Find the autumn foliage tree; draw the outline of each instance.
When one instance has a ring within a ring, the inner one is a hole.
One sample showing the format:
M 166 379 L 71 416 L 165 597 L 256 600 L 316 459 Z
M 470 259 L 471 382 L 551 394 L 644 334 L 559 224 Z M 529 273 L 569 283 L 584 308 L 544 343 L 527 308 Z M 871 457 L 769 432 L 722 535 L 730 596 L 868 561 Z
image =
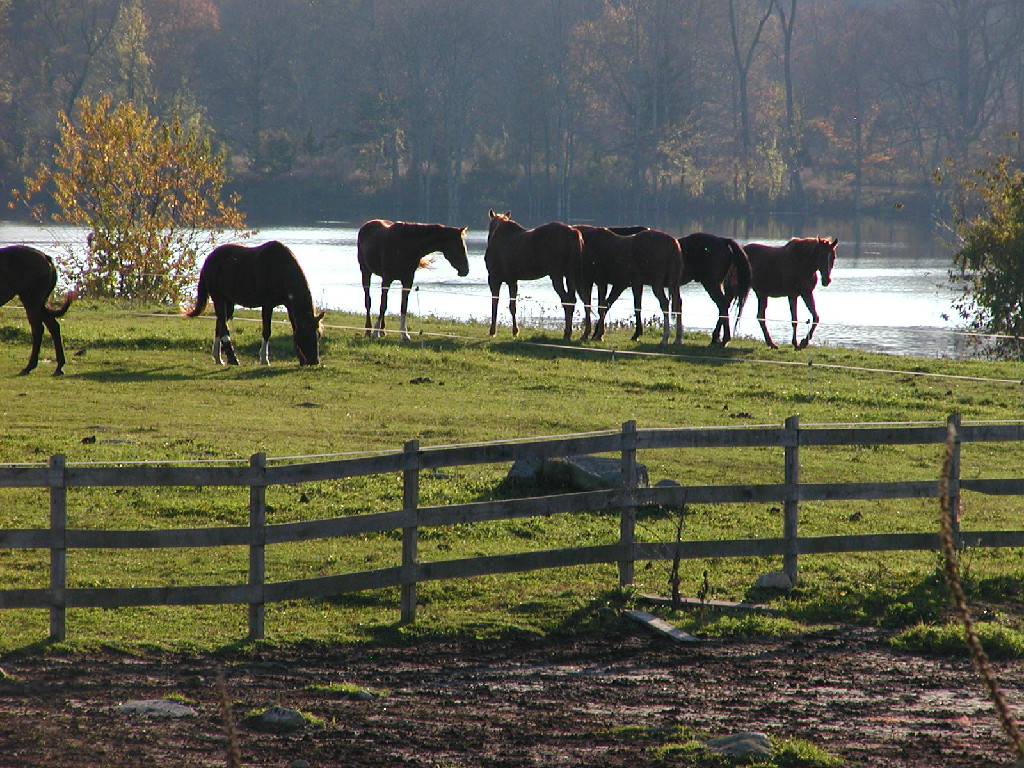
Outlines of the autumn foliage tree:
M 61 113 L 59 119 L 59 141 L 51 164 L 42 164 L 15 197 L 27 203 L 38 220 L 46 217 L 46 207 L 38 201 L 49 196 L 55 204 L 52 220 L 89 229 L 85 252 L 71 254 L 79 290 L 90 295 L 176 303 L 193 279 L 199 251 L 212 247 L 221 232 L 242 230 L 244 223 L 235 198 L 221 199 L 226 177 L 223 154 L 215 151 L 203 130 L 176 117 L 163 122 L 127 102 L 112 106 L 108 96 L 92 101 L 85 97 L 79 101 L 76 122 Z
M 973 330 L 1003 337 L 994 344 L 999 351 L 1018 352 L 1017 342 L 1024 333 L 1024 260 L 1020 257 L 1024 250 L 1024 171 L 1012 164 L 1008 157 L 999 157 L 987 167 L 976 172 L 976 178 L 964 184 L 967 191 L 975 193 L 980 201 L 980 210 L 971 217 L 961 212 L 957 222 L 963 245 L 954 257 L 956 267 L 951 276 L 961 289 L 961 296 L 955 305 L 963 318 Z

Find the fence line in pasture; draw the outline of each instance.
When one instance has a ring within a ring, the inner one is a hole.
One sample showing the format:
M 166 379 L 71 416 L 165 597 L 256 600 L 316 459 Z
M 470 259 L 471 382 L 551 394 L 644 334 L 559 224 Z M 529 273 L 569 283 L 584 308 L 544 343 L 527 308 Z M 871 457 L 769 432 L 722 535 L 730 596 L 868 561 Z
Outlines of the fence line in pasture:
M 800 480 L 801 451 L 821 447 L 943 444 L 954 435 L 946 499 L 958 547 L 1024 547 L 1024 531 L 959 531 L 960 492 L 1024 496 L 1024 479 L 960 478 L 960 447 L 962 443 L 1024 442 L 1024 422 L 965 425 L 955 413 L 944 424 L 801 426 L 796 415 L 779 427 L 639 428 L 627 421 L 618 432 L 581 434 L 534 440 L 426 447 L 411 439 L 400 452 L 279 465 L 257 452 L 245 466 L 69 465 L 62 454 L 52 456 L 47 465 L 0 465 L 0 488 L 39 488 L 49 493 L 49 527 L 0 530 L 0 549 L 40 549 L 49 550 L 49 587 L 0 589 L 0 608 L 49 609 L 51 640 L 64 639 L 67 608 L 111 608 L 128 606 L 246 604 L 250 638 L 264 636 L 264 605 L 280 601 L 323 598 L 349 592 L 399 587 L 401 621 L 414 621 L 418 583 L 589 564 L 617 564 L 620 586 L 632 584 L 635 561 L 741 557 L 780 557 L 784 573 L 797 584 L 799 555 L 900 550 L 939 550 L 939 532 L 935 531 L 810 537 L 798 535 L 799 509 L 801 502 L 939 498 L 940 480 L 805 483 Z M 249 525 L 163 530 L 87 530 L 67 527 L 69 491 L 82 488 L 155 488 L 164 486 L 248 488 Z M 613 489 L 430 506 L 420 505 L 419 473 L 454 467 L 584 455 L 617 454 L 622 486 Z M 68 587 L 67 553 L 71 550 L 212 547 L 248 547 L 248 578 L 245 584 L 127 588 Z M 420 529 L 602 510 L 620 517 L 617 543 L 424 562 L 418 556 Z M 636 452 L 681 449 L 782 448 L 782 483 L 639 487 Z M 689 504 L 753 503 L 781 504 L 782 535 L 763 539 L 640 542 L 635 535 L 637 510 L 650 505 L 679 508 Z M 400 474 L 403 482 L 402 508 L 398 510 L 268 525 L 265 491 L 269 487 L 381 474 Z M 401 530 L 401 563 L 377 569 L 276 582 L 266 581 L 266 549 L 275 545 Z

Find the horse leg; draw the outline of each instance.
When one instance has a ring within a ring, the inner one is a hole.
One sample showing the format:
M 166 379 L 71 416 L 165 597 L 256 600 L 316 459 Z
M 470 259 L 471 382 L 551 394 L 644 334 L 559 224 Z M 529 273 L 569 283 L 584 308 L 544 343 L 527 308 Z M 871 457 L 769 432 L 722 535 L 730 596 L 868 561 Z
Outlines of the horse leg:
M 790 308 L 792 329 L 792 344 L 795 349 L 800 349 L 801 347 L 797 340 L 798 319 L 797 310 L 797 296 L 790 296 L 788 299 Z M 803 346 L 806 346 L 806 339 Z
M 641 315 L 642 301 L 642 294 L 643 286 L 632 285 L 632 290 L 634 301 L 635 331 L 631 340 L 636 342 L 640 338 L 643 332 L 643 328 Z
M 491 296 L 492 317 L 489 334 L 493 338 L 496 334 L 496 325 L 500 292 L 501 282 L 489 281 L 489 285 Z
M 777 349 L 778 345 L 772 340 L 767 327 L 765 318 L 767 303 L 767 296 L 758 296 L 758 302 L 757 319 L 763 333 L 766 343 L 770 348 Z
M 800 344 L 799 348 L 803 349 L 808 346 L 819 321 L 819 317 L 816 311 L 815 304 L 812 293 L 809 292 L 802 297 L 806 307 L 811 312 L 812 322 L 807 335 Z
M 36 308 L 29 304 L 25 306 L 26 315 L 30 326 L 31 336 L 31 347 L 30 356 L 26 366 L 19 373 L 19 375 L 26 375 L 37 367 L 43 335 L 42 312 L 44 311 L 41 306 Z
M 728 325 L 728 300 L 720 286 L 709 282 L 703 283 L 705 289 L 709 296 L 716 305 L 718 309 L 718 317 L 710 342 L 712 346 L 720 344 L 724 347 L 731 338 Z
M 599 302 L 597 327 L 593 338 L 596 342 L 602 339 L 606 328 L 606 316 L 610 307 L 625 289 L 625 285 L 619 286 L 606 284 L 599 286 L 598 296 Z
M 729 298 L 722 292 L 719 301 L 719 326 L 722 332 L 721 343 L 723 347 L 727 345 L 732 337 L 729 320 Z
M 362 284 L 364 295 L 365 317 L 365 334 L 368 338 L 371 334 L 371 303 L 370 288 L 371 272 L 364 270 L 362 273 Z
M 411 337 L 407 330 L 407 311 L 410 293 L 412 285 L 412 279 L 411 276 L 407 284 L 403 281 L 402 288 L 400 318 L 400 333 L 403 339 L 407 341 L 411 339 Z
M 517 305 L 517 280 L 512 280 L 508 282 L 509 287 L 510 301 L 509 305 L 512 321 L 513 337 L 517 338 L 519 334 L 519 327 L 517 323 L 516 309 Z
M 574 287 L 569 287 L 571 282 L 568 278 L 565 279 L 552 277 L 552 284 L 561 301 L 565 319 L 563 339 L 568 341 L 571 337 L 572 322 L 575 306 L 575 291 Z
M 385 326 L 385 314 L 387 307 L 387 299 L 391 281 L 387 280 L 382 282 L 381 295 L 378 318 L 372 333 L 372 337 L 382 337 L 386 335 Z
M 682 343 L 683 328 L 681 308 L 681 290 L 677 287 L 673 290 L 671 298 L 672 300 L 672 309 L 676 318 L 676 331 L 674 344 L 679 345 Z
M 663 326 L 662 336 L 659 345 L 666 345 L 669 339 L 671 324 L 671 307 L 669 299 L 664 288 L 654 290 L 662 312 Z
M 578 291 L 583 307 L 583 331 L 581 335 L 581 341 L 586 341 L 590 339 L 592 329 L 590 316 L 592 305 L 593 284 L 590 283 L 580 287 Z
M 269 354 L 269 340 L 271 333 L 271 327 L 273 308 L 272 306 L 264 306 L 261 311 L 262 325 L 262 341 L 260 349 L 260 363 L 266 365 L 270 365 Z
M 62 341 L 60 327 L 57 319 L 49 314 L 44 307 L 42 321 L 49 332 L 53 341 L 57 366 L 52 375 L 59 376 L 63 374 L 63 367 L 65 363 L 65 356 Z
M 233 315 L 233 305 L 219 305 L 215 301 L 215 307 L 217 318 L 215 329 L 216 337 L 214 347 L 214 362 L 221 363 L 219 351 L 223 350 L 227 358 L 227 363 L 231 365 L 239 365 L 238 360 L 236 356 L 227 323 L 228 319 Z

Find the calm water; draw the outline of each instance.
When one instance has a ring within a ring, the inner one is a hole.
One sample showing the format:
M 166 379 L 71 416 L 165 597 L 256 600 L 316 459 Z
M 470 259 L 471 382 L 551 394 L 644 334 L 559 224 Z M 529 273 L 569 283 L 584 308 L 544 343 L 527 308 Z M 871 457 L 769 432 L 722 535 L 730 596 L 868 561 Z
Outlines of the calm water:
M 740 243 L 755 241 L 781 243 L 791 236 L 837 236 L 840 240 L 831 286 L 814 291 L 821 322 L 815 336 L 816 343 L 926 356 L 955 356 L 961 347 L 954 332 L 953 295 L 946 282 L 951 252 L 928 227 L 883 222 L 839 223 L 774 221 L 757 224 L 711 221 L 658 225 L 677 237 L 699 229 L 737 238 Z M 262 228 L 253 243 L 275 238 L 289 245 L 302 265 L 319 306 L 361 312 L 363 299 L 356 257 L 356 224 L 326 223 L 315 227 Z M 471 272 L 462 279 L 439 254 L 431 267 L 416 274 L 416 289 L 410 299 L 410 315 L 489 321 L 490 303 L 483 258 L 486 236 L 483 222 L 466 233 Z M 561 309 L 548 280 L 520 282 L 519 305 L 521 326 L 561 329 Z M 59 263 L 63 244 L 85 242 L 79 230 L 35 227 L 0 222 L 0 244 L 28 243 L 54 254 Z M 687 285 L 683 291 L 683 319 L 686 329 L 711 332 L 716 320 L 716 309 L 700 285 Z M 769 329 L 778 343 L 786 342 L 790 335 L 787 300 L 771 299 L 768 306 Z M 739 335 L 762 338 L 756 320 L 756 306 L 752 294 L 739 326 Z M 611 321 L 632 321 L 629 291 L 610 310 Z M 400 293 L 396 282 L 389 299 L 389 326 L 396 328 Z M 648 290 L 644 297 L 644 319 L 658 317 L 657 302 Z M 507 327 L 509 320 L 507 294 L 503 288 L 498 321 Z M 371 289 L 375 314 L 379 297 L 379 281 L 375 278 Z M 801 336 L 805 331 L 809 315 L 800 304 Z M 649 339 L 657 338 L 661 319 L 646 331 Z M 414 331 L 418 324 L 413 317 L 409 325 Z

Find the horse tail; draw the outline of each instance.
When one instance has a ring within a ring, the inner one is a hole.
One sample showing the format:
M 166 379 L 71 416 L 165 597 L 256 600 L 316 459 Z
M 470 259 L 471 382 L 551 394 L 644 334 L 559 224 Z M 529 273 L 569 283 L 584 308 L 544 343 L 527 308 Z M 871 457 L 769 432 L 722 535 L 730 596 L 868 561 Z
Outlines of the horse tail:
M 209 299 L 209 294 L 205 279 L 205 274 L 201 271 L 197 287 L 197 293 L 196 298 L 191 307 L 183 306 L 181 311 L 185 317 L 193 318 L 199 316 L 205 309 Z
M 728 246 L 732 261 L 729 277 L 729 288 L 728 293 L 737 307 L 736 324 L 738 324 L 745 303 L 748 297 L 752 281 L 752 274 L 748 256 L 741 246 L 734 240 L 728 239 Z
M 73 290 L 66 293 L 62 304 L 58 307 L 54 307 L 44 304 L 44 311 L 50 318 L 58 319 L 64 316 L 68 310 L 71 304 L 77 296 L 77 292 Z

